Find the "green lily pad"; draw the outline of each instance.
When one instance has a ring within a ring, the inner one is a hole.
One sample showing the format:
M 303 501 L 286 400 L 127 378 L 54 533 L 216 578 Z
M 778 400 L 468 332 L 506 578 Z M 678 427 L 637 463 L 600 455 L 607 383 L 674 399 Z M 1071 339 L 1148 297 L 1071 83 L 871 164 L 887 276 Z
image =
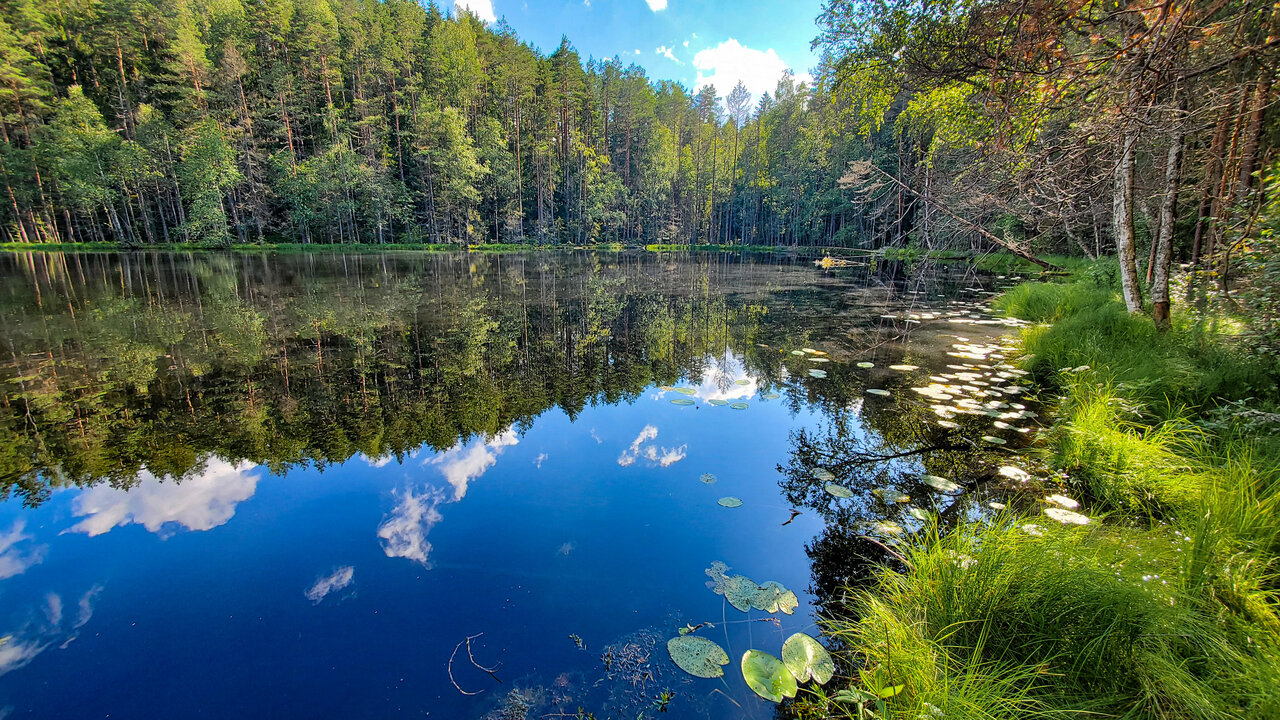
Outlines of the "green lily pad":
M 880 396 L 889 396 L 891 395 L 890 391 L 884 389 L 876 388 L 869 388 L 865 391 L 869 394 Z
M 982 436 L 982 440 L 988 443 L 993 444 L 1000 445 L 1004 445 L 1008 442 L 1002 438 L 986 435 Z
M 733 508 L 742 507 L 743 501 L 737 497 L 727 496 L 721 498 L 717 501 L 719 505 L 728 508 Z
M 735 380 L 735 385 L 742 386 L 746 386 L 751 384 L 752 380 L 745 378 L 741 379 Z
M 923 522 L 927 522 L 933 517 L 929 511 L 919 508 L 913 506 L 913 507 L 908 508 L 908 513 L 913 517 Z
M 814 638 L 804 633 L 796 633 L 785 641 L 782 648 L 782 661 L 798 682 L 805 682 L 811 678 L 819 684 L 825 684 L 833 677 L 835 670 L 834 662 L 826 649 Z
M 813 356 L 809 358 L 810 362 L 820 363 L 824 363 L 831 362 L 829 358 L 817 356 Z
M 829 482 L 835 480 L 835 475 L 830 471 L 824 468 L 816 468 L 811 471 L 811 475 L 816 479 L 823 482 Z
M 799 603 L 798 598 L 794 591 L 788 590 L 778 597 L 778 608 L 780 612 L 789 615 L 793 614 L 798 607 Z
M 771 613 L 779 611 L 778 602 L 782 595 L 788 591 L 783 585 L 775 581 L 767 581 L 758 586 L 757 590 L 752 596 L 750 601 L 753 608 Z
M 1056 507 L 1044 508 L 1044 513 L 1051 518 L 1057 521 L 1065 524 L 1084 525 L 1088 524 L 1090 520 L 1087 516 L 1067 509 Z
M 898 535 L 902 533 L 903 529 L 898 523 L 891 521 L 876 522 L 872 527 L 875 532 L 885 535 Z
M 798 688 L 795 677 L 783 662 L 770 654 L 752 649 L 745 652 L 741 660 L 741 667 L 744 678 L 751 689 L 766 700 L 777 703 L 786 698 L 795 697 Z
M 918 369 L 918 366 L 914 365 L 906 364 L 896 364 L 891 366 L 890 364 L 889 369 L 897 371 L 912 371 Z
M 864 369 L 869 369 L 874 367 L 874 363 L 870 362 L 864 362 L 860 362 L 855 365 L 858 367 Z
M 719 399 L 711 399 L 706 402 L 714 406 L 724 406 L 729 404 L 727 400 Z
M 925 475 L 921 478 L 923 483 L 941 492 L 954 492 L 960 490 L 961 486 L 954 482 L 946 478 L 934 475 Z
M 705 484 L 712 484 L 716 482 L 718 478 L 713 474 L 709 473 L 705 473 L 700 476 L 701 483 L 702 482 Z
M 673 386 L 663 385 L 658 388 L 660 391 L 668 392 L 676 390 Z
M 835 483 L 828 483 L 824 486 L 824 490 L 829 494 L 838 498 L 846 499 L 854 497 L 853 491 L 846 487 Z
M 724 585 L 724 596 L 730 605 L 743 612 L 748 612 L 752 604 L 752 600 L 761 588 L 753 581 L 743 575 L 735 575 L 726 578 Z
M 806 354 L 802 351 L 800 350 L 794 350 L 789 352 L 791 353 L 789 354 L 796 356 L 802 356 Z
M 673 404 L 681 406 L 690 406 L 695 404 L 695 401 L 686 397 L 678 397 L 680 398 L 675 398 L 670 401 Z
M 816 369 L 809 369 L 807 372 L 808 375 L 815 378 L 827 378 L 827 372 L 822 370 Z
M 675 387 L 673 391 L 681 394 L 691 396 L 697 394 L 697 389 L 686 387 Z
M 910 496 L 891 488 L 878 488 L 872 490 L 872 494 L 889 504 L 910 502 Z
M 744 410 L 749 408 L 749 403 L 743 402 L 734 402 L 729 405 L 730 409 L 740 410 Z
M 782 396 L 778 393 L 773 392 L 769 392 L 761 395 L 762 399 L 769 400 L 778 399 Z
M 706 638 L 692 635 L 683 635 L 670 639 L 667 643 L 668 652 L 676 665 L 689 674 L 701 678 L 711 678 L 722 677 L 724 673 L 722 666 L 728 665 L 730 660 L 726 652 L 716 643 Z

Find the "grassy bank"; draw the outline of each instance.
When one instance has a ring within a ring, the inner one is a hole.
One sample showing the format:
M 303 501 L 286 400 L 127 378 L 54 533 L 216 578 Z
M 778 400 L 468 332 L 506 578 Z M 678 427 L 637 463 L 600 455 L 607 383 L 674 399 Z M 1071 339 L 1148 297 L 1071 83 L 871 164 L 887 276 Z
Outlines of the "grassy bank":
M 1024 330 L 1019 359 L 1054 406 L 1055 420 L 1034 450 L 1044 464 L 1067 475 L 1066 488 L 1093 520 L 1086 526 L 1061 525 L 1043 516 L 1039 492 L 986 521 L 924 534 L 902 548 L 907 572 L 880 571 L 872 585 L 856 592 L 847 618 L 830 623 L 829 631 L 844 648 L 857 687 L 902 689 L 882 703 L 883 716 L 894 718 L 1000 718 L 1100 716 L 1130 718 L 1280 718 L 1280 622 L 1277 618 L 1280 561 L 1280 400 L 1273 357 L 1251 352 L 1234 318 L 1184 313 L 1167 333 L 1158 332 L 1148 318 L 1130 315 L 1099 273 L 1081 268 L 1061 284 L 1023 284 L 996 300 L 998 310 L 1037 323 Z M 796 705 L 802 717 L 859 717 L 857 706 L 811 696 Z

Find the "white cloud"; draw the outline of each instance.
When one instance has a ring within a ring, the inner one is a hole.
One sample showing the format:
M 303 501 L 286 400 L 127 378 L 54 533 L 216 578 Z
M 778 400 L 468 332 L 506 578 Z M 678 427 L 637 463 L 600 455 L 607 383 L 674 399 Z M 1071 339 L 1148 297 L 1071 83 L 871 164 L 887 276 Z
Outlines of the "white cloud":
M 541 468 L 543 463 L 548 457 L 547 453 L 541 452 L 535 459 L 533 463 L 537 469 Z
M 394 460 L 395 460 L 395 456 L 391 454 L 376 458 L 372 458 L 360 452 L 359 458 L 373 468 L 382 468 Z
M 354 572 L 353 566 L 345 566 L 339 568 L 329 575 L 317 579 L 305 592 L 305 596 L 314 604 L 318 604 L 328 595 L 333 592 L 344 589 L 352 584 Z
M 15 638 L 11 638 L 0 647 L 0 675 L 22 667 L 28 663 L 48 646 L 50 642 L 39 639 L 30 640 Z
M 668 5 L 668 0 L 645 0 L 650 10 L 654 12 L 658 12 L 666 9 Z
M 68 530 L 95 536 L 105 533 L 116 527 L 134 523 L 141 524 L 152 532 L 159 532 L 169 523 L 176 523 L 190 530 L 205 531 L 224 524 L 234 515 L 237 504 L 249 498 L 255 493 L 258 476 L 249 473 L 256 466 L 250 463 L 234 465 L 217 458 L 209 458 L 201 472 L 176 481 L 171 478 L 160 479 L 146 471 L 137 485 L 127 490 L 100 485 L 85 491 L 73 500 L 73 514 L 86 517 Z
M 62 638 L 59 647 L 64 648 L 78 636 L 77 630 L 89 621 L 93 611 L 93 602 L 103 586 L 95 585 L 79 599 L 79 613 L 76 620 L 68 630 L 63 628 L 64 607 L 62 597 L 55 593 L 47 593 L 42 606 L 44 621 L 33 620 L 17 631 L 7 634 L 0 644 L 0 675 L 22 667 Z
M 492 0 L 455 0 L 455 8 L 459 10 L 467 10 L 474 14 L 483 21 L 489 23 L 493 23 L 497 20 L 493 6 Z
M 620 466 L 627 467 L 635 463 L 638 458 L 643 457 L 651 463 L 667 467 L 685 458 L 687 445 L 682 445 L 677 448 L 670 448 L 660 447 L 654 444 L 643 444 L 656 438 L 658 434 L 657 428 L 652 425 L 646 425 L 635 439 L 620 455 L 617 461 Z
M 688 48 L 690 43 L 688 40 L 687 40 L 682 43 L 683 45 L 683 47 Z
M 678 64 L 683 64 L 673 53 L 673 48 L 666 46 L 660 46 L 655 49 L 655 54 L 660 55 Z
M 697 72 L 695 90 L 712 83 L 721 96 L 727 95 L 740 80 L 756 99 L 763 94 L 772 92 L 788 66 L 772 48 L 762 51 L 744 46 L 735 39 L 731 38 L 714 47 L 699 51 L 692 60 Z
M 42 562 L 48 549 L 48 545 L 35 545 L 22 550 L 14 546 L 32 538 L 24 533 L 25 523 L 24 519 L 19 518 L 9 530 L 0 534 L 0 580 L 21 574 L 31 567 Z
M 634 54 L 636 55 L 640 55 L 641 53 L 640 49 L 636 48 L 635 50 L 634 48 Z
M 438 491 L 426 490 L 418 494 L 407 488 L 399 496 L 399 501 L 390 514 L 378 527 L 377 534 L 387 557 L 400 557 L 409 559 L 428 567 L 428 558 L 432 547 L 426 537 L 431 528 L 443 518 L 436 507 L 446 501 Z
M 454 501 L 460 500 L 465 496 L 470 482 L 480 477 L 496 463 L 497 457 L 508 447 L 518 444 L 519 439 L 516 433 L 510 429 L 486 441 L 474 441 L 468 444 L 460 444 L 447 451 L 427 460 L 423 464 L 439 465 L 446 480 L 454 489 Z

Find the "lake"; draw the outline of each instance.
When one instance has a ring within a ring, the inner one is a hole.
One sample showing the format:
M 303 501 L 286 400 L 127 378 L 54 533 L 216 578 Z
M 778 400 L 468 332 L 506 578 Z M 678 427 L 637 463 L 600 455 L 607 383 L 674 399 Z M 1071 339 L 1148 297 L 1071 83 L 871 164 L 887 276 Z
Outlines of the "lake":
M 866 262 L 824 269 L 801 257 L 582 252 L 507 254 L 0 254 L 0 480 L 0 704 L 12 718 L 513 718 L 573 717 L 768 718 L 776 709 L 744 684 L 737 661 L 748 647 L 772 653 L 795 631 L 818 635 L 821 612 L 838 612 L 843 592 L 922 518 L 972 516 L 1000 497 L 999 459 L 1029 436 L 1034 415 L 998 345 L 1010 322 L 989 317 L 983 303 L 1003 281 L 960 266 Z M 711 587 L 717 561 L 760 584 L 769 579 L 794 593 L 794 612 L 737 609 Z M 729 651 L 724 679 L 697 679 L 673 665 L 665 643 L 690 628 Z M 947 477 L 964 488 L 937 490 L 926 475 Z

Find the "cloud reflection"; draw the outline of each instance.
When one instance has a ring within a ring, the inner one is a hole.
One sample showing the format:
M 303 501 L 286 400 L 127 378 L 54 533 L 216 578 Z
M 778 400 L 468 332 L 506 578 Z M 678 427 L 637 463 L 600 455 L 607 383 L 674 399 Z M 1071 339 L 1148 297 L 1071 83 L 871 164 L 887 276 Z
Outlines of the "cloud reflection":
M 48 545 L 32 545 L 23 549 L 16 547 L 33 537 L 24 532 L 25 526 L 25 519 L 19 518 L 9 530 L 0 534 L 0 579 L 4 579 L 21 574 L 31 567 L 42 562 L 48 549 Z
M 658 437 L 658 429 L 652 425 L 646 425 L 632 442 L 620 455 L 617 461 L 620 466 L 627 467 L 635 463 L 637 459 L 643 457 L 651 463 L 666 467 L 682 460 L 686 457 L 687 444 L 674 448 L 660 447 L 655 444 L 644 444 Z
M 127 490 L 101 485 L 82 492 L 73 502 L 73 514 L 86 517 L 68 530 L 95 536 L 103 534 L 114 528 L 134 523 L 143 525 L 149 531 L 158 533 L 170 523 L 176 523 L 190 530 L 205 531 L 226 523 L 234 514 L 237 505 L 255 494 L 258 476 L 250 473 L 256 466 L 251 463 L 232 464 L 217 458 L 209 458 L 201 471 L 178 480 L 170 478 L 160 479 L 145 471 L 137 485 Z
M 314 604 L 319 604 L 327 595 L 346 588 L 352 584 L 354 576 L 354 566 L 344 566 L 336 570 L 330 575 L 317 579 L 305 592 L 306 597 Z

